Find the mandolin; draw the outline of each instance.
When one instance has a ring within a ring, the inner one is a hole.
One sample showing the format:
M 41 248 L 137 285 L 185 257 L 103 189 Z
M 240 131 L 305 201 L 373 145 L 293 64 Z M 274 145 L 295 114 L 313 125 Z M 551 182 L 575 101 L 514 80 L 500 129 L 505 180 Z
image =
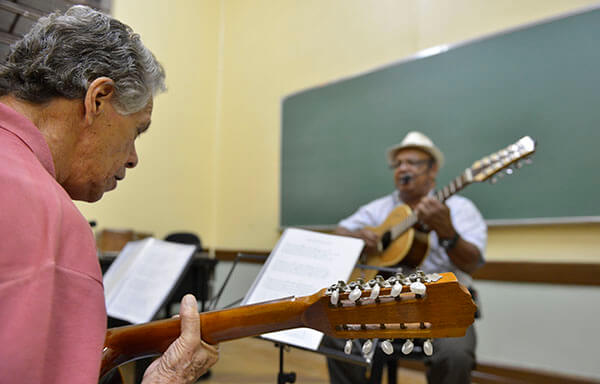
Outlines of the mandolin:
M 346 283 L 341 281 L 310 296 L 286 298 L 228 309 L 201 313 L 200 320 L 203 340 L 211 344 L 277 331 L 301 327 L 312 328 L 332 337 L 349 339 L 360 338 L 404 338 L 409 339 L 420 338 L 461 337 L 473 322 L 476 307 L 467 289 L 459 284 L 453 273 L 427 274 L 419 272 L 406 276 L 398 274 L 384 281 L 380 276 L 366 283 L 361 281 Z M 109 329 L 106 336 L 100 375 L 100 383 L 111 382 L 109 371 L 123 364 L 143 357 L 159 355 L 180 335 L 180 321 L 177 317 L 138 325 L 133 325 Z
M 388 267 L 398 265 L 414 268 L 420 265 L 428 253 L 429 249 L 429 237 L 428 233 L 420 231 L 414 227 L 418 222 L 417 216 L 408 205 L 400 205 L 393 210 L 382 224 L 376 227 L 365 227 L 378 235 L 377 251 L 366 255 L 366 264 L 374 266 Z M 512 174 L 514 170 L 510 167 L 514 164 L 520 169 L 523 160 L 535 152 L 536 144 L 531 137 L 525 136 L 513 144 L 475 162 L 460 175 L 443 188 L 434 193 L 434 198 L 442 202 L 472 183 L 481 182 L 488 180 L 495 182 L 494 174 L 506 169 L 508 174 Z M 375 276 L 376 270 L 361 270 L 357 269 L 353 273 L 352 277 L 364 276 L 366 280 Z

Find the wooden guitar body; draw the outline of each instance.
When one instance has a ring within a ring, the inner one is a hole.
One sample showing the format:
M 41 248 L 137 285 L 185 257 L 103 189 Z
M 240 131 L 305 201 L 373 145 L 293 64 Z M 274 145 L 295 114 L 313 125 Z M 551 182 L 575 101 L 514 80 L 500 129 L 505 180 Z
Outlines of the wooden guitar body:
M 393 241 L 381 246 L 386 248 L 381 250 L 377 253 L 369 255 L 367 259 L 369 265 L 384 266 L 391 266 L 396 264 L 404 258 L 408 254 L 413 243 L 415 232 L 414 228 L 410 228 Z M 402 205 L 397 207 L 391 212 L 383 223 L 376 227 L 367 227 L 365 228 L 375 233 L 380 239 L 384 238 L 384 235 L 396 225 L 402 222 L 411 215 L 412 211 L 408 205 Z
M 414 268 L 418 267 L 422 262 L 429 251 L 429 234 L 421 231 L 413 227 L 410 227 L 400 234 L 395 239 L 391 233 L 396 228 L 412 216 L 412 209 L 407 205 L 400 205 L 393 210 L 382 224 L 376 227 L 365 227 L 370 231 L 374 232 L 380 240 L 382 251 L 370 253 L 366 255 L 366 264 L 373 266 L 386 267 L 390 267 L 398 265 Z M 362 270 L 357 268 L 353 272 L 350 280 L 354 280 L 360 277 L 366 280 L 370 280 L 377 274 L 377 270 Z

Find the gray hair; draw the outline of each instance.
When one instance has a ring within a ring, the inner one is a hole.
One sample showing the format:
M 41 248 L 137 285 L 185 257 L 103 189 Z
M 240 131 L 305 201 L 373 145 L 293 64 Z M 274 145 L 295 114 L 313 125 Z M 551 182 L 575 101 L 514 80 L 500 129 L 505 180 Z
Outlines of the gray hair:
M 109 16 L 85 6 L 73 6 L 63 14 L 56 12 L 41 18 L 23 38 L 12 45 L 6 61 L 0 64 L 0 96 L 11 94 L 21 99 L 38 104 L 44 103 L 56 97 L 64 97 L 70 99 L 83 98 L 90 84 L 96 79 L 104 76 L 113 80 L 115 84 L 115 107 L 122 115 L 137 112 L 144 108 L 153 96 L 166 90 L 164 69 L 151 52 L 142 43 L 138 34 L 134 33 L 130 27 Z

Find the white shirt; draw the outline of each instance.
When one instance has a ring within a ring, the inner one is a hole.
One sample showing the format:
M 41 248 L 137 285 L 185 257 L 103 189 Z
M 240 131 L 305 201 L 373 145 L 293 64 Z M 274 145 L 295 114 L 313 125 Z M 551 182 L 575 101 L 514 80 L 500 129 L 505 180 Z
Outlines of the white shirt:
M 454 195 L 445 201 L 445 205 L 450 209 L 450 215 L 453 226 L 459 235 L 465 240 L 475 245 L 479 250 L 481 255 L 479 265 L 484 265 L 484 253 L 487 241 L 487 226 L 480 212 L 470 200 L 462 196 Z M 396 206 L 403 204 L 399 197 L 398 190 L 391 194 L 375 200 L 361 207 L 351 216 L 339 222 L 339 226 L 354 231 L 369 226 L 375 227 L 381 225 Z M 419 268 L 427 273 L 442 272 L 453 272 L 461 283 L 467 287 L 472 285 L 472 277 L 452 263 L 444 248 L 439 245 L 437 234 L 432 230 L 429 237 L 429 253 Z M 410 272 L 404 269 L 405 273 Z

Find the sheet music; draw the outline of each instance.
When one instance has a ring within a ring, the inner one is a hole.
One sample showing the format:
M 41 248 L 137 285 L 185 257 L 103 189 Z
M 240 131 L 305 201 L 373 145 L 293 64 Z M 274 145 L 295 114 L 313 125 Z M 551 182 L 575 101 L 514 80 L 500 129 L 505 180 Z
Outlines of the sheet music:
M 355 238 L 331 235 L 300 229 L 290 228 L 285 230 L 283 234 L 245 298 L 242 304 L 250 304 L 290 296 L 303 296 L 310 295 L 341 280 L 347 280 L 351 273 L 364 245 L 363 240 Z M 301 328 L 292 330 L 270 333 L 262 336 L 268 339 L 309 349 L 316 350 L 321 342 L 322 333 L 308 328 Z
M 109 316 L 135 323 L 147 322 L 153 319 L 191 260 L 195 249 L 194 245 L 179 244 L 159 240 L 152 238 L 128 243 L 119 254 L 105 274 L 103 279 L 107 312 Z

